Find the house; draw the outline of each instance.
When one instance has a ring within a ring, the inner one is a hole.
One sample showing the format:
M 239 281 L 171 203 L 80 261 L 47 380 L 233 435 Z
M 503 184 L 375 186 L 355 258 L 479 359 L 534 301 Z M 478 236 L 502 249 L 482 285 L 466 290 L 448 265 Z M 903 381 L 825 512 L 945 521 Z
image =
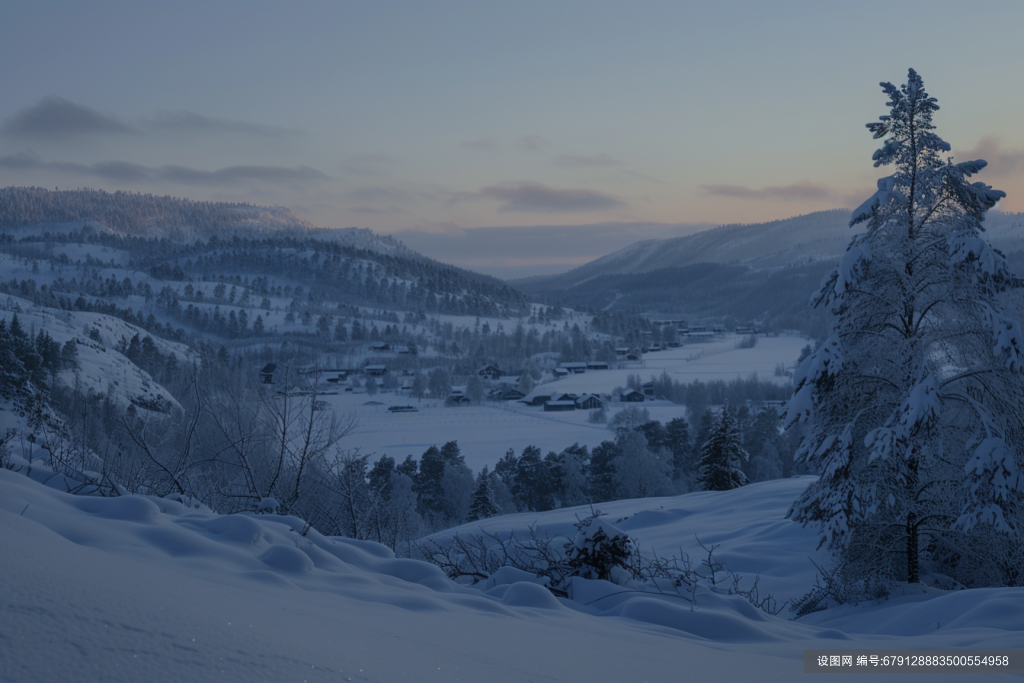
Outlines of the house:
M 551 395 L 536 395 L 529 401 L 529 405 L 538 406 L 542 405 L 551 400 Z
M 389 343 L 385 342 L 374 342 L 369 345 L 369 350 L 373 352 L 377 352 L 390 351 L 391 347 Z
M 560 394 L 556 394 L 551 397 L 550 401 L 561 402 L 570 401 L 575 402 L 579 395 L 572 393 L 562 393 Z
M 496 401 L 518 401 L 525 397 L 525 394 L 514 387 L 506 383 L 502 383 L 488 394 L 488 399 Z
M 581 374 L 585 372 L 587 368 L 587 363 L 583 362 L 571 362 L 567 363 L 563 363 L 561 367 L 570 373 L 577 374 Z
M 577 409 L 586 410 L 592 410 L 601 408 L 604 406 L 604 402 L 597 396 L 590 394 L 585 394 L 578 397 L 575 402 Z
M 276 369 L 276 363 L 268 363 L 259 373 L 260 380 L 265 384 L 273 384 L 273 374 Z
M 446 399 L 445 404 L 447 406 L 453 407 L 467 406 L 471 404 L 471 400 L 460 390 L 453 390 Z
M 609 370 L 609 363 L 604 361 L 591 361 L 586 363 L 586 368 L 589 370 Z
M 387 370 L 385 365 L 368 365 L 363 368 L 364 375 L 375 377 L 380 377 L 386 374 Z
M 563 401 L 549 401 L 544 404 L 543 410 L 547 412 L 560 411 L 570 411 L 576 409 L 576 404 L 574 400 L 567 400 Z
M 654 397 L 654 381 L 649 381 L 642 384 L 642 390 L 644 395 Z
M 558 367 L 553 370 L 554 377 L 559 378 L 567 377 L 570 371 L 562 367 Z
M 638 391 L 634 390 L 630 390 L 625 392 L 620 395 L 620 401 L 625 402 L 644 402 L 645 398 L 644 394 Z
M 487 364 L 477 370 L 477 374 L 482 378 L 492 380 L 498 379 L 502 376 L 502 372 L 498 366 L 494 364 Z
M 624 357 L 628 355 L 632 350 L 630 347 L 616 347 L 615 352 L 617 356 Z

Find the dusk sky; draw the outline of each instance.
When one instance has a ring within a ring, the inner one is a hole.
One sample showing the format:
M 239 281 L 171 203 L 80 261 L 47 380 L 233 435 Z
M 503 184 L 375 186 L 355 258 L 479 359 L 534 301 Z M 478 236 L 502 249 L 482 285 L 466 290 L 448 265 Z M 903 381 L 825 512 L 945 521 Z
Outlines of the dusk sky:
M 917 69 L 942 108 L 935 122 L 958 160 L 983 157 L 991 166 L 980 178 L 1009 194 L 1001 209 L 1024 211 L 1023 2 L 494 2 L 48 2 L 6 2 L 0 12 L 3 97 L 0 101 L 0 184 L 121 189 L 202 199 L 286 205 L 319 226 L 362 226 L 387 234 L 412 229 L 451 233 L 474 227 L 595 224 L 604 222 L 695 223 L 758 222 L 860 203 L 883 173 L 871 166 L 875 143 L 863 125 L 886 111 L 879 81 L 905 82 L 908 66 Z

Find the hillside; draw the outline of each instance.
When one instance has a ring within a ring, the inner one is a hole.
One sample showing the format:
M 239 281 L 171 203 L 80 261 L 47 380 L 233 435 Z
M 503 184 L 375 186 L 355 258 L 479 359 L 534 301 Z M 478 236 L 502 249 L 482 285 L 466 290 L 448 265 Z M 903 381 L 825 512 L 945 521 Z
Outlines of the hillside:
M 767 223 L 748 225 L 727 225 L 687 236 L 663 240 L 643 240 L 560 275 L 510 281 L 514 286 L 535 297 L 561 301 L 567 305 L 586 306 L 600 309 L 642 312 L 664 317 L 681 317 L 699 321 L 735 320 L 780 328 L 793 328 L 815 337 L 823 332 L 826 324 L 823 313 L 810 309 L 806 302 L 823 277 L 835 266 L 854 232 L 848 226 L 850 212 L 840 208 Z M 985 225 L 993 245 L 1005 251 L 1012 267 L 1024 268 L 1024 215 L 991 212 Z
M 834 259 L 842 255 L 855 231 L 849 227 L 850 211 L 845 209 L 833 209 L 760 224 L 725 225 L 686 236 L 657 240 L 642 240 L 560 275 L 515 280 L 511 283 L 530 291 L 542 288 L 548 290 L 572 287 L 602 276 L 641 273 L 702 263 L 737 264 L 755 270 L 780 268 L 802 263 Z M 993 245 L 1007 253 L 1024 249 L 1024 235 L 1021 230 L 1024 220 L 1024 215 L 992 212 L 985 223 Z

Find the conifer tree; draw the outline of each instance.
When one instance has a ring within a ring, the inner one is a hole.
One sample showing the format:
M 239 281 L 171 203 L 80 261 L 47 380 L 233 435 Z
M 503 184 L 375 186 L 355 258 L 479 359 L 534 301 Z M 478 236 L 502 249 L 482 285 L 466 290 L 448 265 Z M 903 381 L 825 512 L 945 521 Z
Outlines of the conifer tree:
M 834 317 L 831 337 L 801 363 L 794 377 L 796 391 L 787 410 L 786 423 L 808 422 L 797 456 L 822 475 L 795 503 L 790 513 L 796 521 L 819 523 L 823 542 L 843 559 L 853 581 L 919 581 L 922 560 L 940 563 L 936 569 L 970 586 L 982 575 L 970 567 L 986 567 L 986 581 L 1014 583 L 1024 578 L 1009 549 L 1020 548 L 1024 521 L 1021 468 L 1024 449 L 1024 342 L 1018 322 L 1002 314 L 998 295 L 1015 284 L 1002 254 L 989 246 L 982 233 L 983 216 L 1005 194 L 970 178 L 986 166 L 986 161 L 955 162 L 942 156 L 952 148 L 933 132 L 932 116 L 939 108 L 913 69 L 903 87 L 881 83 L 890 112 L 866 126 L 883 145 L 874 155 L 875 166 L 893 166 L 893 174 L 878 180 L 878 191 L 852 214 L 851 226 L 866 222 L 866 231 L 854 236 L 838 268 L 826 277 L 812 303 L 829 307 Z
M 490 479 L 490 474 L 486 465 L 477 477 L 477 486 L 470 507 L 468 521 L 476 521 L 500 515 L 501 511 L 495 501 Z
M 706 442 L 702 445 L 699 458 L 697 482 L 704 490 L 719 491 L 731 490 L 747 484 L 747 478 L 742 469 L 742 463 L 748 459 L 748 454 L 742 447 L 740 435 L 735 416 L 726 402 L 717 424 Z

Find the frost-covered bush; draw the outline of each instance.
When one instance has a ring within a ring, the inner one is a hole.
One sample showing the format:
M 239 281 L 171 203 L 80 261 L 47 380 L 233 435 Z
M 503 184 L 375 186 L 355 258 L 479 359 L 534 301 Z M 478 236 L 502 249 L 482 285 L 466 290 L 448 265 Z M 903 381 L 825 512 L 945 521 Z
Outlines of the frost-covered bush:
M 633 575 L 630 569 L 632 557 L 634 553 L 632 541 L 626 533 L 603 519 L 598 511 L 591 516 L 583 519 L 575 525 L 576 533 L 571 541 L 565 545 L 567 561 L 571 576 L 579 576 L 584 578 L 610 581 L 621 585 L 626 583 Z

